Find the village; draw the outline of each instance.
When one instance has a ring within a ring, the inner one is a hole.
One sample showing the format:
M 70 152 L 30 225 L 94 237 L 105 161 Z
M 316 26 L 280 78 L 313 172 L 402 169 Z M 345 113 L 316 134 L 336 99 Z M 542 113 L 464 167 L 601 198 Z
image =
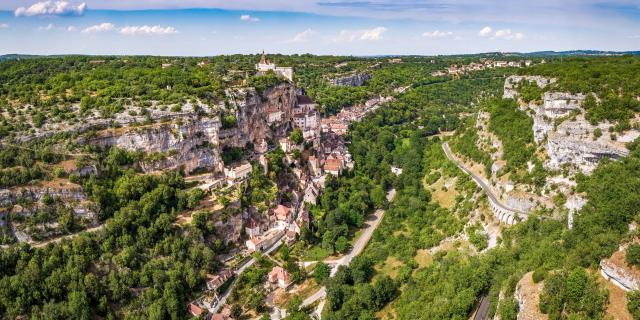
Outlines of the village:
M 524 66 L 529 67 L 533 63 L 531 60 L 519 61 L 494 61 L 490 59 L 486 59 L 482 58 L 479 62 L 472 62 L 468 64 L 462 65 L 458 65 L 454 64 L 444 70 L 440 70 L 432 72 L 431 75 L 435 77 L 440 76 L 444 76 L 448 75 L 453 76 L 459 76 L 470 72 L 496 68 L 503 68 L 512 67 L 519 68 Z M 540 63 L 544 63 L 543 59 Z
M 292 169 L 297 188 L 291 192 L 292 197 L 261 213 L 253 207 L 242 213 L 242 230 L 234 230 L 236 238 L 240 238 L 240 234 L 245 235 L 244 248 L 239 249 L 228 255 L 225 260 L 225 267 L 215 274 L 207 275 L 206 288 L 203 295 L 187 304 L 187 311 L 193 316 L 216 320 L 232 320 L 231 309 L 225 302 L 234 287 L 234 282 L 244 270 L 256 262 L 255 253 L 267 256 L 278 249 L 283 244 L 294 245 L 303 229 L 308 229 L 311 221 L 308 205 L 315 205 L 324 187 L 327 176 L 339 176 L 344 170 L 352 170 L 354 165 L 344 137 L 351 123 L 360 120 L 368 113 L 377 110 L 382 104 L 392 101 L 394 97 L 380 97 L 369 99 L 363 104 L 344 108 L 338 114 L 323 118 L 314 102 L 302 89 L 298 89 L 292 116 L 290 120 L 293 130 L 299 130 L 303 140 L 294 141 L 291 136 L 281 136 L 277 141 L 277 145 L 286 155 L 285 159 L 286 163 L 295 163 L 306 146 L 309 153 L 306 163 L 300 164 Z M 247 183 L 252 173 L 253 168 L 250 162 L 244 159 L 240 163 L 223 167 L 224 176 L 214 176 L 200 181 L 198 188 L 213 194 Z M 285 268 L 276 264 L 268 274 L 265 286 L 269 290 L 289 290 L 293 283 L 292 276 Z M 256 66 L 257 75 L 273 72 L 289 81 L 293 80 L 293 68 L 279 67 L 265 59 L 264 52 L 260 61 Z M 267 109 L 263 115 L 269 125 L 286 121 L 283 110 Z M 258 146 L 253 157 L 267 170 L 267 164 L 264 156 L 265 146 Z M 274 316 L 277 318 L 281 311 L 276 309 Z

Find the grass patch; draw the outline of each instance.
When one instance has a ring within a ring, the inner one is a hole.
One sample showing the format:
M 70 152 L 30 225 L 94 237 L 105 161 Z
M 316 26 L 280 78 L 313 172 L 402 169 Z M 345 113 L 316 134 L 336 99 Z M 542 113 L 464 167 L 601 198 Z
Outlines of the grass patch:
M 456 197 L 458 194 L 454 187 L 453 182 L 450 187 L 445 190 L 444 186 L 447 179 L 440 178 L 437 182 L 432 185 L 432 190 L 431 194 L 432 196 L 432 200 L 439 204 L 440 206 L 445 208 L 450 209 L 454 207 L 456 202 Z
M 332 250 L 328 249 L 324 249 L 318 246 L 314 246 L 309 249 L 306 254 L 304 260 L 307 261 L 320 261 L 325 259 L 333 254 Z
M 378 273 L 383 275 L 387 275 L 393 279 L 394 279 L 398 276 L 399 268 L 403 266 L 404 264 L 403 262 L 396 258 L 392 256 L 389 256 L 384 262 L 381 266 L 376 267 Z
M 433 260 L 433 258 L 430 253 L 429 250 L 423 249 L 419 249 L 421 250 L 418 250 L 414 259 L 420 268 L 423 268 L 429 265 Z

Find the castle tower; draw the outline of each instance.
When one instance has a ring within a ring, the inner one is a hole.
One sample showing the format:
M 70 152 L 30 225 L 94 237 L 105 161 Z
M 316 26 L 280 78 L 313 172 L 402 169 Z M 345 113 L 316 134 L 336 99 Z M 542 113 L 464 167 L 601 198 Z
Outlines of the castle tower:
M 264 65 L 265 64 L 267 63 L 266 60 L 264 52 L 264 49 L 261 54 L 261 58 L 259 63 Z

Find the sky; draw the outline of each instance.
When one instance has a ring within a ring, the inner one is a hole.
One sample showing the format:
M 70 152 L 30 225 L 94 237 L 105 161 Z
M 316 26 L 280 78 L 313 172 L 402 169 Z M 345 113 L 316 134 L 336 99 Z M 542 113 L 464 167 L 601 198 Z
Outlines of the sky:
M 140 54 L 184 56 L 210 56 L 224 54 L 267 52 L 289 54 L 300 53 L 339 55 L 425 55 L 474 53 L 500 51 L 505 52 L 521 52 L 586 49 L 619 51 L 640 50 L 640 0 L 425 0 L 134 0 L 37 1 L 31 0 L 0 0 L 0 53 L 122 55 Z

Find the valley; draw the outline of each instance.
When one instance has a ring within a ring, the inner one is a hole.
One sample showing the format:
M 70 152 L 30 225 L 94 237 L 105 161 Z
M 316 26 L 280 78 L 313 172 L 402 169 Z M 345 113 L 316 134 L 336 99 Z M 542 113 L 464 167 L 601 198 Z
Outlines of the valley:
M 640 241 L 637 233 L 640 179 L 640 59 L 636 56 L 570 57 L 488 54 L 454 56 L 352 57 L 299 55 L 267 55 L 263 54 L 204 57 L 106 56 L 68 56 L 2 60 L 0 68 L 0 318 L 68 319 L 312 319 L 637 319 L 640 311 Z

